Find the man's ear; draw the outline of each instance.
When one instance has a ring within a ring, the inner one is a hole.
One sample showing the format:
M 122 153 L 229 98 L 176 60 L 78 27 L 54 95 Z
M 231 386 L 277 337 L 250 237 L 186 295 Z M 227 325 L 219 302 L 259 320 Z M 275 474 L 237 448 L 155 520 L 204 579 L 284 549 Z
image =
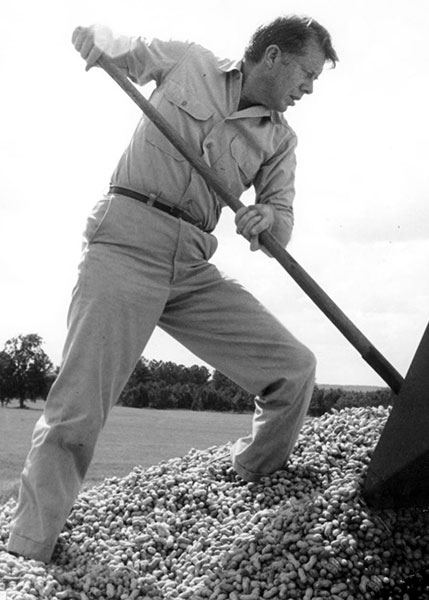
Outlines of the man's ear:
M 272 68 L 277 61 L 281 58 L 282 53 L 278 45 L 273 44 L 268 46 L 267 47 L 264 54 L 264 61 L 269 68 Z

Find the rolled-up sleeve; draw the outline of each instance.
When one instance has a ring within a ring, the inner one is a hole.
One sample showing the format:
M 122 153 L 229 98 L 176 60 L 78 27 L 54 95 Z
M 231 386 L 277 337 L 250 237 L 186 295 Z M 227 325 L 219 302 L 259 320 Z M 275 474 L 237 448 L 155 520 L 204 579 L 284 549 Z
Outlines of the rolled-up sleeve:
M 144 85 L 153 80 L 159 85 L 168 73 L 178 64 L 189 48 L 191 44 L 187 42 L 175 41 L 164 41 L 157 39 L 147 42 L 143 37 L 115 36 L 111 33 L 108 43 L 104 41 L 103 50 L 112 60 L 116 66 L 122 70 L 126 76 L 139 85 Z
M 295 195 L 295 180 L 296 158 L 295 150 L 297 145 L 297 137 L 293 131 L 289 130 L 287 137 L 277 153 L 261 166 L 254 183 L 256 194 L 256 203 L 266 203 L 274 207 L 276 211 L 276 220 L 271 230 L 272 233 L 283 246 L 287 245 L 290 240 L 294 223 L 293 202 Z

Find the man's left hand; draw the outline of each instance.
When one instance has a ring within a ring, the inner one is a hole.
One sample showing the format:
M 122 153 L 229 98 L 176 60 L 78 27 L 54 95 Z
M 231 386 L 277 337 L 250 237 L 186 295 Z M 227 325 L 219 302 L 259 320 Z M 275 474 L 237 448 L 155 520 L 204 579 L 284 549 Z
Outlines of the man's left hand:
M 259 234 L 266 230 L 268 230 L 273 226 L 275 219 L 275 210 L 272 206 L 265 204 L 257 204 L 247 207 L 243 207 L 238 210 L 235 217 L 236 231 L 250 241 L 250 247 L 251 251 L 255 251 L 261 248 L 258 238 Z

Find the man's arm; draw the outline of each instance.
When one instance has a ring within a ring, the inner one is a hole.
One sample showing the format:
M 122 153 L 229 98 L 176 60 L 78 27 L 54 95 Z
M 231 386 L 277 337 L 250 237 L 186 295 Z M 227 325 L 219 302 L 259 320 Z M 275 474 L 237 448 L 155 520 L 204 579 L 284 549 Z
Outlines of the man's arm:
M 97 61 L 102 54 L 107 54 L 112 60 L 118 68 L 126 69 L 126 64 L 125 57 L 130 48 L 131 39 L 125 36 L 115 37 L 112 31 L 107 27 L 96 25 L 92 25 L 88 27 L 79 26 L 74 29 L 72 36 L 72 44 L 87 64 L 86 71 L 96 65 Z
M 295 153 L 297 138 L 293 131 L 289 129 L 289 134 L 281 149 L 268 161 L 262 166 L 254 182 L 256 194 L 256 204 L 240 209 L 236 212 L 235 221 L 237 232 L 241 234 L 251 243 L 251 251 L 261 249 L 257 238 L 262 231 L 269 230 L 284 247 L 290 240 L 294 223 L 293 204 L 295 193 L 294 183 L 296 162 Z
M 132 37 L 124 35 L 115 35 L 110 28 L 98 25 L 92 25 L 88 27 L 78 26 L 72 34 L 72 43 L 81 56 L 87 62 L 86 71 L 95 66 L 101 54 L 106 54 L 121 71 L 134 82 L 143 85 L 154 79 L 159 84 L 165 76 L 181 60 L 191 44 L 178 41 L 164 41 L 154 39 L 149 45 L 142 37 Z

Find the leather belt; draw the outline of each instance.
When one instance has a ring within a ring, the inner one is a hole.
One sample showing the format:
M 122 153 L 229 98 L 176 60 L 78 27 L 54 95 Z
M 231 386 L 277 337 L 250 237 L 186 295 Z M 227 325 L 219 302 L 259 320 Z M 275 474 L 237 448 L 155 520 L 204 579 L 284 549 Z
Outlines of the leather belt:
M 150 197 L 130 189 L 119 186 L 113 185 L 109 187 L 109 193 L 114 193 L 126 196 L 147 204 L 148 206 L 152 206 L 172 216 L 183 220 L 199 228 L 204 231 L 204 230 L 200 222 L 195 219 L 180 207 L 166 204 L 155 198 Z

